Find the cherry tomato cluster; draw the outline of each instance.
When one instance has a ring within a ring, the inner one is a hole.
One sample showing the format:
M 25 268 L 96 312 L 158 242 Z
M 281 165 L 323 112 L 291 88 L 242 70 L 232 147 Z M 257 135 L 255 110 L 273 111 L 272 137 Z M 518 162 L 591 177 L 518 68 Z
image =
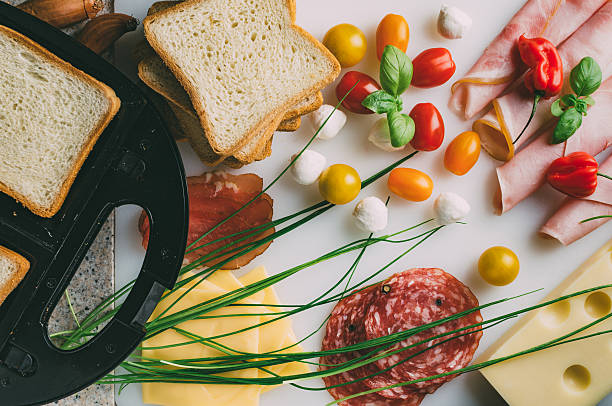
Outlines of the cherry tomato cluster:
M 447 48 L 432 48 L 423 51 L 412 60 L 412 80 L 408 83 L 417 88 L 431 88 L 443 85 L 454 75 L 456 67 L 451 54 Z M 417 103 L 408 114 L 414 123 L 414 135 L 410 142 L 411 147 L 418 151 L 433 151 L 438 149 L 444 141 L 445 129 L 444 121 L 436 106 L 431 103 Z M 329 30 L 322 43 L 336 56 L 342 67 L 353 67 L 364 58 L 367 48 L 366 37 L 360 29 L 350 24 L 340 24 Z M 346 110 L 358 114 L 373 114 L 373 111 L 363 105 L 363 100 L 373 93 L 381 91 L 381 85 L 373 77 L 361 72 L 353 70 L 345 73 L 336 87 L 336 95 Z M 448 171 L 456 175 L 464 175 L 473 167 L 479 158 L 480 140 L 476 132 L 468 131 L 457 136 L 449 145 L 444 155 L 444 165 Z M 397 168 L 391 172 L 388 181 L 388 187 L 392 192 L 405 199 L 412 201 L 424 201 L 432 195 L 433 183 L 428 175 L 415 169 L 405 168 Z M 404 17 L 394 14 L 388 14 L 380 22 L 376 31 L 376 54 L 380 62 L 386 46 L 392 45 L 403 52 L 407 51 L 410 35 L 409 25 Z M 324 192 L 327 183 L 322 176 L 321 189 L 322 194 L 339 203 L 345 199 L 336 199 L 331 191 L 335 186 Z

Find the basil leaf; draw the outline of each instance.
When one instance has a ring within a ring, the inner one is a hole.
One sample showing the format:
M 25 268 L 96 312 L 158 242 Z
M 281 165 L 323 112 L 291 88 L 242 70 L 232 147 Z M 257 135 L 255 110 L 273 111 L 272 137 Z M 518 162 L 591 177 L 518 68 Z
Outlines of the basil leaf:
M 576 104 L 577 98 L 574 94 L 566 94 L 561 97 L 561 100 L 564 105 L 568 107 L 573 106 Z
M 590 96 L 585 96 L 585 97 L 581 99 L 583 100 L 588 104 L 586 105 L 591 106 L 595 105 L 595 100 Z
M 378 114 L 382 114 L 400 110 L 402 106 L 402 100 L 394 97 L 383 90 L 379 90 L 370 94 L 362 101 L 362 105 L 368 109 Z
M 595 92 L 601 84 L 602 80 L 602 73 L 600 67 L 594 59 L 590 57 L 585 57 L 580 61 L 578 65 L 573 68 L 570 75 L 570 85 L 577 96 L 587 96 Z
M 383 89 L 391 95 L 396 97 L 403 93 L 410 85 L 413 73 L 413 68 L 411 60 L 406 54 L 396 47 L 391 45 L 387 45 L 384 50 L 381 60 L 380 69 L 380 82 Z
M 551 109 L 550 109 L 553 116 L 558 117 L 562 115 L 564 111 L 560 104 L 561 104 L 561 99 L 556 99 L 551 106 Z
M 586 116 L 587 112 L 587 103 L 583 100 L 578 100 L 576 103 L 575 108 L 578 112 Z
M 582 114 L 574 108 L 570 108 L 563 113 L 560 118 L 553 132 L 552 139 L 552 144 L 558 144 L 563 142 L 570 138 L 577 130 L 580 126 L 582 122 Z
M 415 125 L 413 120 L 409 115 L 400 113 L 396 111 L 387 114 L 387 117 L 390 135 L 391 145 L 394 147 L 402 147 L 412 140 L 415 130 Z

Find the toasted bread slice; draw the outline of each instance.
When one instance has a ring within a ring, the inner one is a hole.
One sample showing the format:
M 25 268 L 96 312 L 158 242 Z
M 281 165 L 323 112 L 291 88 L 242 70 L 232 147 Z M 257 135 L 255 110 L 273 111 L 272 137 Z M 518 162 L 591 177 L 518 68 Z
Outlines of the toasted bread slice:
M 188 93 L 212 148 L 221 155 L 229 155 L 240 149 L 278 117 L 302 99 L 331 83 L 339 74 L 340 66 L 331 53 L 309 34 L 295 24 L 294 0 L 262 0 L 254 2 L 239 0 L 193 0 L 162 11 L 146 18 L 144 22 L 146 38 Z
M 301 124 L 301 117 L 295 117 L 297 118 L 282 121 L 278 128 L 277 127 L 277 131 L 284 132 L 292 132 L 296 131 L 300 128 Z
M 100 135 L 120 108 L 120 101 L 111 88 L 72 66 L 25 36 L 5 26 L 0 27 L 0 133 L 0 190 L 16 199 L 34 213 L 43 217 L 51 217 L 60 209 L 81 167 Z
M 0 306 L 10 293 L 15 289 L 25 276 L 30 267 L 30 263 L 24 257 L 0 245 Z

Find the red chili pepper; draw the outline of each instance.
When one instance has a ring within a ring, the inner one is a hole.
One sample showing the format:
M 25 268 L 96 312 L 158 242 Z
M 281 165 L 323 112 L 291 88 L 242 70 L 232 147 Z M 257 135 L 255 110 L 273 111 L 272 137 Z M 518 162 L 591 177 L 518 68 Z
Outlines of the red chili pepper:
M 536 111 L 537 105 L 541 98 L 549 98 L 559 94 L 561 92 L 563 84 L 563 63 L 556 48 L 551 42 L 544 38 L 537 38 L 529 39 L 522 35 L 518 39 L 518 49 L 521 59 L 530 68 L 525 75 L 524 82 L 527 89 L 534 94 L 534 101 L 531 115 L 525 127 L 513 143 L 517 142 L 529 125 Z
M 590 155 L 584 152 L 575 152 L 563 157 L 559 158 L 552 162 L 547 173 L 547 180 L 552 187 L 570 196 L 578 198 L 584 198 L 593 194 L 597 188 L 598 164 L 596 160 Z

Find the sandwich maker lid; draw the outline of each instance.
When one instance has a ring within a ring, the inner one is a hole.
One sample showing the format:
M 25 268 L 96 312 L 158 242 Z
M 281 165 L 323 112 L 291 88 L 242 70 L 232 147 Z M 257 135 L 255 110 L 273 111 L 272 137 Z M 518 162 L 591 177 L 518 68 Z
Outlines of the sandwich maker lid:
M 0 244 L 24 256 L 30 263 L 30 269 L 22 282 L 0 307 L 0 403 L 5 406 L 42 404 L 68 396 L 95 382 L 114 368 L 131 353 L 144 337 L 144 326 L 165 290 L 173 288 L 182 262 L 186 244 L 188 224 L 188 197 L 183 165 L 177 147 L 155 110 L 136 86 L 109 63 L 61 31 L 7 4 L 0 2 L 0 23 L 27 36 L 53 53 L 114 89 L 121 102 L 121 108 L 100 137 L 79 173 L 60 211 L 51 218 L 39 218 L 8 196 L 0 193 Z M 151 227 L 148 248 L 140 273 L 130 293 L 114 317 L 99 334 L 77 349 L 66 351 L 58 349 L 48 337 L 47 326 L 51 314 L 103 224 L 114 208 L 126 204 L 139 205 L 148 213 Z

